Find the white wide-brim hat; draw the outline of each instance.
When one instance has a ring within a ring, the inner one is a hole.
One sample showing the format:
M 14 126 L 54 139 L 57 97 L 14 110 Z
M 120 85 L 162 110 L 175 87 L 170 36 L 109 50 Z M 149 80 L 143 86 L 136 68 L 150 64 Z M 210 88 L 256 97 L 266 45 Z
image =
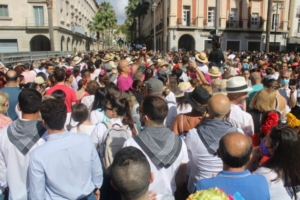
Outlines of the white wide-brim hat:
M 236 76 L 231 78 L 226 82 L 226 88 L 225 92 L 228 93 L 235 93 L 248 92 L 253 90 L 250 86 L 249 88 L 246 82 L 244 77 L 240 76 Z

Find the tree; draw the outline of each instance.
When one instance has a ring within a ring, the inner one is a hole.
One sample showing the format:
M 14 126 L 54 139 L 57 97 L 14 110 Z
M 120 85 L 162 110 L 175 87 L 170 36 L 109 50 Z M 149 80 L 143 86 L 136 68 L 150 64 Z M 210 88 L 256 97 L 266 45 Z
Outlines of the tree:
M 54 37 L 53 22 L 53 1 L 51 0 L 46 0 L 47 7 L 48 17 L 49 32 L 50 44 L 51 51 L 54 51 Z
M 111 33 L 114 28 L 115 28 L 117 23 L 117 19 L 113 8 L 109 2 L 102 2 L 99 6 L 98 12 L 96 14 L 91 22 L 89 22 L 88 27 L 91 31 L 97 32 L 97 39 L 98 49 L 99 51 L 99 46 L 100 40 L 101 38 L 105 46 L 107 42 L 105 42 L 107 37 L 110 38 L 112 37 Z M 107 46 L 111 46 L 110 42 L 108 42 Z M 100 39 L 100 34 L 102 36 Z M 110 39 L 107 40 L 110 41 Z

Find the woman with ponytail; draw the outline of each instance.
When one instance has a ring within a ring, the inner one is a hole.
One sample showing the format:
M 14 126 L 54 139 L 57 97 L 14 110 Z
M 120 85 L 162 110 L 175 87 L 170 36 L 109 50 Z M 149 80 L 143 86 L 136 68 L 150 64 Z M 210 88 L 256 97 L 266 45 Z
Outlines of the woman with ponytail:
M 90 136 L 95 127 L 95 125 L 90 122 L 88 118 L 89 114 L 88 109 L 85 105 L 81 103 L 77 103 L 72 106 L 72 112 L 71 116 L 74 121 L 79 123 L 69 131 L 75 133 L 84 133 Z

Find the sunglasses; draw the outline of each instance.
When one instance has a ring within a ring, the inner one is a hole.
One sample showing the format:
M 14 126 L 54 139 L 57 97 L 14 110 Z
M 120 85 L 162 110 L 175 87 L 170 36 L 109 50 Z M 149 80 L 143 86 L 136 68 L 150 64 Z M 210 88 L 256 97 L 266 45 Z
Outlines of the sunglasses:
M 111 110 L 112 112 L 113 108 L 110 108 L 106 106 L 105 109 L 107 110 Z

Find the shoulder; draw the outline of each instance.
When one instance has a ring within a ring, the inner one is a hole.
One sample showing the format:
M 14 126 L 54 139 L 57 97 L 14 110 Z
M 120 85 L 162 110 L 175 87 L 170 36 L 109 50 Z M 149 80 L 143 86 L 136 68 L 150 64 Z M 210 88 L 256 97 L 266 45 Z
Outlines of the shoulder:
M 124 147 L 122 148 L 131 146 L 138 147 L 139 147 L 137 143 L 135 142 L 134 137 L 127 139 L 124 144 L 123 146 Z M 135 137 L 137 137 L 136 135 Z
M 205 190 L 211 187 L 213 186 L 211 185 L 216 185 L 217 182 L 218 184 L 218 179 L 220 178 L 216 177 L 211 177 L 213 178 L 208 178 L 202 179 L 196 183 L 195 189 L 196 191 L 199 190 Z

